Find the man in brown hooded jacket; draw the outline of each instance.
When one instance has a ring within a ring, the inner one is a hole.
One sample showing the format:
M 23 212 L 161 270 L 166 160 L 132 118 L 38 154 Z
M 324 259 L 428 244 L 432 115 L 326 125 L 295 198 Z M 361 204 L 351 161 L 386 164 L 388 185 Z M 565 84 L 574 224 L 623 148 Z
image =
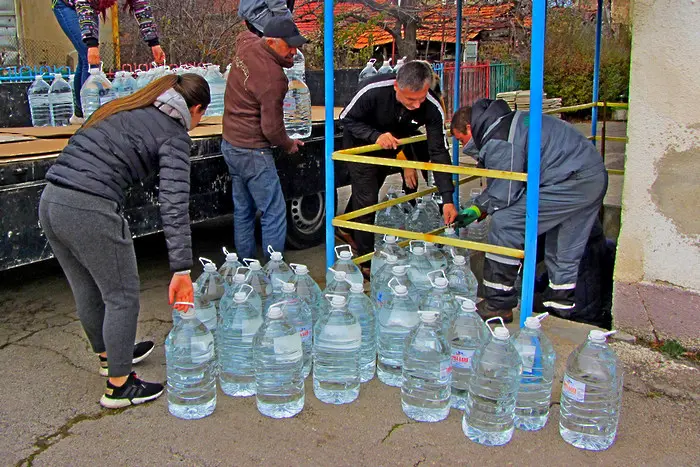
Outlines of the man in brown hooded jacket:
M 284 17 L 273 17 L 265 26 L 264 37 L 260 38 L 248 31 L 241 32 L 237 40 L 237 49 L 226 85 L 222 151 L 232 178 L 235 244 L 239 257 L 254 258 L 257 250 L 254 234 L 254 223 L 257 209 L 261 210 L 262 238 L 264 247 L 271 246 L 276 251 L 284 251 L 286 232 L 286 207 L 273 158 L 272 147 L 278 147 L 289 153 L 297 152 L 303 142 L 288 138 L 283 121 L 283 102 L 289 85 L 283 69 L 292 67 L 296 49 L 308 41 L 299 32 L 293 21 Z

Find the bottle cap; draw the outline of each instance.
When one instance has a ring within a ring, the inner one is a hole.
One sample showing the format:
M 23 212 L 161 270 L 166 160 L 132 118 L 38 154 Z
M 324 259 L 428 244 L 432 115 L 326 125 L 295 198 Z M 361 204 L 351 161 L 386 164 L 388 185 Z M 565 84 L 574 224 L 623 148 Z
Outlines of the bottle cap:
M 510 334 L 507 328 L 503 327 L 498 327 L 494 329 L 493 334 L 494 338 L 501 340 L 507 340 L 510 336 Z
M 388 244 L 395 244 L 397 240 L 397 239 L 395 236 L 391 235 L 385 235 L 384 238 L 384 242 Z
M 346 281 L 347 275 L 348 274 L 344 271 L 334 271 L 334 279 L 337 281 L 341 282 Z
M 292 268 L 295 274 L 299 275 L 303 275 L 308 274 L 308 268 L 306 265 L 300 264 L 291 263 L 290 265 Z
M 194 303 L 190 302 L 177 302 L 173 305 L 187 305 L 188 307 L 185 312 L 178 310 L 178 312 L 183 319 L 193 319 L 195 316 Z
M 245 283 L 246 279 L 244 274 L 235 274 L 233 277 L 233 282 L 239 284 Z
M 234 301 L 237 303 L 241 303 L 245 302 L 247 295 L 245 292 L 241 291 L 234 293 Z
M 238 255 L 234 252 L 230 252 L 226 249 L 225 245 L 222 249 L 225 255 L 226 261 L 229 262 L 234 262 L 238 261 Z
M 282 309 L 278 306 L 273 305 L 268 309 L 268 313 L 267 315 L 269 319 L 278 319 L 282 318 L 283 314 Z
M 387 252 L 382 251 L 381 253 L 386 257 L 385 261 L 389 264 L 394 264 L 398 262 L 398 258 L 396 255 L 385 253 Z
M 343 307 L 344 306 L 346 302 L 346 298 L 343 296 L 332 296 L 331 302 L 331 306 L 335 308 Z
M 348 260 L 352 258 L 352 253 L 349 251 L 341 251 L 339 254 L 339 258 L 342 260 Z
M 351 286 L 350 291 L 353 293 L 364 293 L 364 287 L 362 283 L 360 283 L 354 282 L 356 283 L 351 283 Z
M 461 301 L 461 309 L 466 312 L 476 312 L 477 309 L 475 303 L 471 299 L 464 297 L 460 296 L 456 296 L 455 298 Z
M 588 335 L 588 339 L 592 341 L 602 343 L 606 341 L 607 336 L 611 335 L 616 333 L 618 331 L 603 332 L 605 331 L 595 330 L 591 330 Z
M 282 292 L 287 293 L 294 293 L 295 289 L 295 288 L 294 284 L 285 282 L 282 285 Z
M 395 294 L 399 296 L 404 296 L 408 294 L 408 290 L 407 287 L 401 284 L 398 284 L 394 289 Z
M 444 234 L 449 235 L 454 235 L 455 233 L 455 229 L 451 227 L 446 227 L 444 231 Z
M 439 316 L 439 312 L 435 311 L 418 311 L 419 317 L 422 322 L 427 323 L 431 323 L 436 322 Z
M 417 247 L 412 250 L 412 253 L 418 256 L 421 256 L 425 254 L 425 251 L 423 247 Z
M 214 263 L 210 260 L 206 258 L 200 256 L 199 260 L 200 262 L 203 266 L 205 272 L 212 272 L 216 271 L 216 264 Z
M 270 257 L 271 260 L 274 261 L 281 261 L 283 258 L 282 253 L 278 252 L 273 252 Z
M 455 255 L 453 259 L 453 263 L 456 265 L 462 265 L 466 264 L 466 258 L 462 255 Z
M 261 266 L 259 261 L 255 259 L 251 259 L 248 258 L 244 259 L 244 260 L 248 266 L 251 272 L 252 271 L 257 271 L 261 270 Z
M 434 284 L 436 288 L 441 289 L 448 287 L 449 282 L 446 278 L 442 277 L 438 277 L 434 279 Z
M 397 276 L 403 276 L 407 274 L 407 266 L 403 265 L 392 266 L 392 273 Z
M 525 327 L 529 328 L 530 329 L 537 329 L 541 328 L 540 320 L 535 317 L 530 317 L 526 318 L 525 323 Z

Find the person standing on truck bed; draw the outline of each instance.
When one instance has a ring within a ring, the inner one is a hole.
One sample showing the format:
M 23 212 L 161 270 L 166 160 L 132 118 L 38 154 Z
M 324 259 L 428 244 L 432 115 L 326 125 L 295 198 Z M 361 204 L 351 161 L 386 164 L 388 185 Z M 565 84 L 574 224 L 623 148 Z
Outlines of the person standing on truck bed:
M 74 114 L 70 119 L 70 124 L 83 124 L 83 116 L 80 97 L 82 86 L 89 76 L 89 67 L 96 67 L 101 65 L 99 46 L 99 15 L 106 19 L 106 13 L 113 5 L 117 4 L 117 0 L 52 0 L 52 8 L 59 25 L 74 47 L 78 55 L 78 60 L 73 84 L 74 92 Z M 124 8 L 132 12 L 139 25 L 141 36 L 151 49 L 155 63 L 165 63 L 166 58 L 159 41 L 158 30 L 151 9 L 149 0 L 126 0 Z
M 545 114 L 542 118 L 541 157 L 541 173 L 539 193 L 538 235 L 545 234 L 544 259 L 550 281 L 542 297 L 544 311 L 568 319 L 575 308 L 575 292 L 580 262 L 607 188 L 608 178 L 603 160 L 593 144 L 568 123 Z M 472 143 L 466 152 L 475 158 L 481 168 L 526 173 L 528 144 L 529 112 L 512 111 L 504 100 L 480 99 L 471 106 L 462 107 L 454 113 L 451 124 L 452 134 L 463 144 Z M 486 189 L 475 199 L 474 204 L 460 213 L 457 223 L 465 225 L 491 215 L 488 237 L 488 244 L 524 249 L 526 206 L 525 182 L 488 178 Z M 487 253 L 484 264 L 483 280 L 485 299 L 477 305 L 479 314 L 485 319 L 499 316 L 507 323 L 513 320 L 513 310 L 519 302 L 514 285 L 521 266 L 520 259 Z
M 284 251 L 287 227 L 286 206 L 271 149 L 276 146 L 291 154 L 297 152 L 303 141 L 290 139 L 287 135 L 283 119 L 283 101 L 288 89 L 288 80 L 282 68 L 291 68 L 297 48 L 306 43 L 307 39 L 302 36 L 292 20 L 281 16 L 275 16 L 268 21 L 262 39 L 248 31 L 241 32 L 237 39 L 237 45 L 226 87 L 223 121 L 223 136 L 221 149 L 232 179 L 232 195 L 234 207 L 234 226 L 235 244 L 239 257 L 255 258 L 257 250 L 254 229 L 257 209 L 262 212 L 262 240 L 264 246 L 271 246 L 276 251 Z
M 295 0 L 239 0 L 238 16 L 244 20 L 247 28 L 252 32 L 262 38 L 265 27 L 270 19 L 276 16 L 281 16 L 293 21 L 292 13 L 294 8 Z
M 414 160 L 419 152 L 426 153 L 433 163 L 451 164 L 446 137 L 444 111 L 439 98 L 430 88 L 433 83 L 433 73 L 429 66 L 419 61 L 409 61 L 401 67 L 396 75 L 381 75 L 366 81 L 340 115 L 343 126 L 343 147 L 348 148 L 377 143 L 383 150 L 371 153 L 370 156 L 394 158 L 401 149 L 398 139 L 419 134 L 419 127 L 425 125 L 427 141 L 407 146 L 406 156 Z M 379 191 L 386 177 L 397 169 L 389 167 L 357 163 L 347 163 L 352 189 L 352 209 L 356 210 L 377 204 Z M 457 211 L 452 201 L 454 189 L 451 173 L 435 172 L 434 179 L 444 202 L 443 215 L 445 224 L 451 224 L 457 215 Z M 370 232 L 355 231 L 353 235 L 358 255 L 363 255 L 373 250 L 374 234 Z M 404 172 L 407 186 L 414 189 L 417 185 L 415 169 Z M 374 213 L 358 217 L 357 222 L 373 224 Z
M 139 278 L 132 236 L 122 211 L 126 189 L 155 174 L 159 177 L 158 202 L 173 276 L 169 288 L 169 303 L 193 301 L 193 287 L 189 272 L 192 262 L 189 210 L 191 140 L 187 131 L 197 125 L 210 102 L 209 86 L 203 78 L 194 74 L 164 76 L 130 96 L 112 101 L 96 111 L 82 128 L 73 136 L 46 175 L 47 185 L 42 194 L 39 206 L 39 219 L 45 235 L 70 284 L 76 304 L 77 314 L 94 352 L 99 354 L 100 374 L 109 377 L 100 404 L 108 408 L 118 408 L 153 400 L 163 393 L 162 384 L 143 382 L 131 371 L 132 365 L 144 359 L 154 348 L 153 342 L 142 342 L 134 345 L 139 311 Z

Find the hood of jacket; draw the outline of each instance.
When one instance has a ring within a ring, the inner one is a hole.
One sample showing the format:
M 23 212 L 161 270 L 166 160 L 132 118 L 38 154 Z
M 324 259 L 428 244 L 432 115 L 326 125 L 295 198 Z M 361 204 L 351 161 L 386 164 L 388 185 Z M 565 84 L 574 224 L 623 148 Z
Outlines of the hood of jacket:
M 472 105 L 471 122 L 471 126 L 472 138 L 477 149 L 481 149 L 486 135 L 489 129 L 501 118 L 512 112 L 510 108 L 506 102 L 502 100 L 480 99 Z
M 159 96 L 154 103 L 154 106 L 162 112 L 172 118 L 178 121 L 184 126 L 186 130 L 191 130 L 191 114 L 184 98 L 176 91 L 172 87 Z
M 293 65 L 293 58 L 282 57 L 269 47 L 265 41 L 265 39 L 260 37 L 249 31 L 245 31 L 240 33 L 236 41 L 236 50 L 241 52 L 236 54 L 244 61 L 249 54 L 255 54 L 268 53 L 272 60 L 284 68 L 291 68 Z

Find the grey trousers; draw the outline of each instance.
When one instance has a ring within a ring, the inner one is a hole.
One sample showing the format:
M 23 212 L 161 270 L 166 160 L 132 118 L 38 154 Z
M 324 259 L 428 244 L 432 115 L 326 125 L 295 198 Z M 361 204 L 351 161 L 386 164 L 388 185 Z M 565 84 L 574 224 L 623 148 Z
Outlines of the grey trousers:
M 540 187 L 539 197 L 538 235 L 545 234 L 545 265 L 549 274 L 550 283 L 544 294 L 546 307 L 565 310 L 574 308 L 574 294 L 579 265 L 592 227 L 598 214 L 608 183 L 607 173 L 602 167 L 578 173 L 558 184 Z M 517 306 L 518 298 L 513 287 L 520 268 L 520 260 L 514 258 L 488 253 L 485 258 L 484 273 L 484 285 L 485 297 L 492 308 L 507 309 Z M 526 207 L 526 195 L 507 208 L 492 213 L 488 242 L 492 244 L 519 249 L 524 249 Z
M 95 353 L 107 352 L 110 377 L 127 376 L 131 370 L 139 307 L 139 294 L 140 284 L 133 242 L 127 222 L 118 211 L 117 203 L 97 196 L 57 186 L 49 183 L 42 194 L 39 206 L 39 219 L 47 239 L 68 280 L 74 296 L 78 317 Z

